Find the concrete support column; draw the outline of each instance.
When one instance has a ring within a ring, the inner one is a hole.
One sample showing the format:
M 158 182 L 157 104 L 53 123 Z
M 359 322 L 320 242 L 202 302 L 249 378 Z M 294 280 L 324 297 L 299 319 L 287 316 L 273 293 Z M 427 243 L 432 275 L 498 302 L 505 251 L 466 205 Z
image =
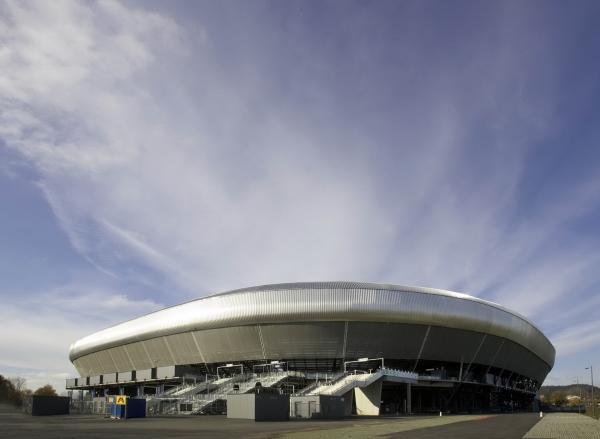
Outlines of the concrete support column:
M 411 397 L 412 387 L 411 383 L 407 383 L 407 394 L 406 403 L 407 401 L 406 408 L 406 412 L 407 414 L 411 414 L 412 412 L 412 399 Z
M 104 388 L 103 391 L 104 396 L 107 396 L 109 392 L 109 389 L 108 388 Z
M 352 414 L 352 409 L 354 394 L 354 390 L 350 390 L 343 395 L 344 401 L 344 415 L 347 416 L 351 416 Z
M 382 382 L 380 380 L 364 388 L 356 387 L 355 390 L 356 405 L 357 415 L 380 415 L 380 404 L 382 389 Z
M 124 395 L 125 391 L 124 393 L 125 390 L 124 387 L 119 387 L 119 395 Z
M 137 388 L 137 397 L 143 397 L 144 395 L 144 386 L 142 385 L 138 385 Z

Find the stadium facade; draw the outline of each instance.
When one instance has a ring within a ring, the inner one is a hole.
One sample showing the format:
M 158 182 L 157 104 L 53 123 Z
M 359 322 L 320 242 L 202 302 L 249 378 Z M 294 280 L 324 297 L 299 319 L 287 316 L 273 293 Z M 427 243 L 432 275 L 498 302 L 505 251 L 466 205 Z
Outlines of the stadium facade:
M 349 413 L 368 414 L 444 411 L 461 412 L 530 409 L 536 392 L 553 366 L 556 351 L 546 336 L 524 317 L 499 305 L 464 294 L 428 288 L 349 282 L 317 282 L 268 285 L 242 289 L 213 295 L 158 311 L 105 329 L 78 340 L 70 347 L 70 357 L 81 378 L 67 380 L 67 388 L 85 390 L 94 395 L 122 393 L 157 399 L 187 399 L 189 411 L 199 413 L 231 393 L 251 392 L 257 384 L 299 396 L 337 395 L 346 398 Z

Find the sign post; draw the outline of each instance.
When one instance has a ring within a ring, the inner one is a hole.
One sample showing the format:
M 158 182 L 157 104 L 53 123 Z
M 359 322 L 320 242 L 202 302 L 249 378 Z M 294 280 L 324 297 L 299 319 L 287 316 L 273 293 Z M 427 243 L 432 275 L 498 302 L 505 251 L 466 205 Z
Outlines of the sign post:
M 121 405 L 125 406 L 124 409 L 124 419 L 128 418 L 127 417 L 127 396 L 123 395 L 119 395 L 115 396 L 115 404 L 117 405 Z

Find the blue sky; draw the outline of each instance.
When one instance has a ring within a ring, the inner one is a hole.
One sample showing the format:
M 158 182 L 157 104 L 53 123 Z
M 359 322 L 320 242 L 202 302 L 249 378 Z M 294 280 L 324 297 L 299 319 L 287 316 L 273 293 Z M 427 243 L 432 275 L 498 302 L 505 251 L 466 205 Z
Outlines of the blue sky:
M 71 341 L 121 320 L 210 293 L 264 283 L 313 280 L 355 280 L 427 286 L 460 291 L 503 304 L 527 316 L 548 335 L 557 348 L 557 363 L 546 382 L 567 384 L 588 378 L 584 366 L 600 363 L 600 123 L 600 5 L 596 2 L 370 2 L 241 2 L 4 2 L 0 4 L 0 315 L 7 331 L 0 333 L 0 374 L 26 376 L 31 388 L 49 382 L 62 388 L 64 377 L 76 374 L 66 357 Z

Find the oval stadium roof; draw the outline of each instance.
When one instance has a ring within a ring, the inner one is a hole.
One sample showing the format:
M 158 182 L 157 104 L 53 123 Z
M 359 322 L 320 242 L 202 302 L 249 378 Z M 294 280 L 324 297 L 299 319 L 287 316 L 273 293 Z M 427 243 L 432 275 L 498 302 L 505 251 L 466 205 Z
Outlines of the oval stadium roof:
M 70 357 L 72 361 L 82 356 L 115 346 L 188 331 L 267 323 L 323 321 L 352 321 L 401 323 L 440 326 L 490 334 L 508 339 L 528 349 L 551 367 L 554 363 L 555 349 L 545 335 L 526 318 L 500 305 L 460 293 L 430 288 L 368 283 L 344 282 L 310 282 L 266 285 L 235 290 L 209 296 L 171 307 L 130 320 L 102 330 L 76 341 L 70 348 Z

